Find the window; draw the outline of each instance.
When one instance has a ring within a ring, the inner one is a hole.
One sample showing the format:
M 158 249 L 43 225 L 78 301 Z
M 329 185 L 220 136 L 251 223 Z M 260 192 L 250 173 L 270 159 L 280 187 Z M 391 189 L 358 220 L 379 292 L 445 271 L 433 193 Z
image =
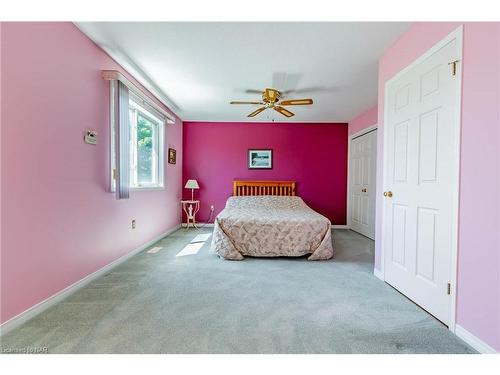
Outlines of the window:
M 132 99 L 130 99 L 129 104 L 130 140 L 130 150 L 129 148 L 130 159 L 129 163 L 130 167 L 130 188 L 134 190 L 149 189 L 164 189 L 164 121 L 159 118 Z M 111 150 L 115 149 L 115 131 L 113 126 L 111 126 Z M 111 170 L 114 171 L 116 167 L 116 159 L 113 151 L 111 154 Z M 111 191 L 115 191 L 116 187 L 116 183 L 113 172 L 111 178 Z
M 161 188 L 164 186 L 163 179 L 163 143 L 164 139 L 163 132 L 164 127 L 163 122 L 131 99 L 129 112 L 130 118 L 130 187 L 134 189 L 149 188 Z
M 129 199 L 129 190 L 154 189 L 161 189 L 165 188 L 164 173 L 164 155 L 165 127 L 169 124 L 175 124 L 175 120 L 163 104 L 159 104 L 146 92 L 137 87 L 119 72 L 115 71 L 102 71 L 103 77 L 109 81 L 110 127 L 110 192 L 116 192 L 116 199 Z

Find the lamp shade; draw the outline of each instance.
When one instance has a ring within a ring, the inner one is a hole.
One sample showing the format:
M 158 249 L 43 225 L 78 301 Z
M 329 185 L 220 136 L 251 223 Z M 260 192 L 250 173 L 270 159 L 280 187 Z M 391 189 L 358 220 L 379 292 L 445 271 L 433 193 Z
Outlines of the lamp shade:
M 193 179 L 189 179 L 191 180 L 188 180 L 185 186 L 185 188 L 192 189 L 199 189 L 199 186 L 197 180 Z

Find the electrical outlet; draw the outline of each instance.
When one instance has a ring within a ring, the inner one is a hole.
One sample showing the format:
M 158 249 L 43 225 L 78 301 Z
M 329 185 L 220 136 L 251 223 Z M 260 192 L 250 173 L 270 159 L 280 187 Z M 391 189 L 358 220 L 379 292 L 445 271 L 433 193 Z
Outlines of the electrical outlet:
M 214 205 L 211 205 L 210 208 L 211 211 L 214 211 Z
M 135 229 L 136 227 L 136 220 L 134 220 L 136 219 L 132 220 L 131 225 L 132 229 Z

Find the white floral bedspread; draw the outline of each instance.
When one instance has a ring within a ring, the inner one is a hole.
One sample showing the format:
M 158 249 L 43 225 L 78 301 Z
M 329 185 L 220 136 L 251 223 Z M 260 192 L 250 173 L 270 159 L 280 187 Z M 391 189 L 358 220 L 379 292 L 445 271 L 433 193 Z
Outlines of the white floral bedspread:
M 211 246 L 212 250 L 222 258 L 230 260 L 242 260 L 246 256 L 266 257 L 289 256 L 301 256 L 310 253 L 309 260 L 325 260 L 333 257 L 333 249 L 331 235 L 331 223 L 327 218 L 308 207 L 300 197 L 270 196 L 244 196 L 229 198 L 224 209 L 215 219 L 214 229 Z

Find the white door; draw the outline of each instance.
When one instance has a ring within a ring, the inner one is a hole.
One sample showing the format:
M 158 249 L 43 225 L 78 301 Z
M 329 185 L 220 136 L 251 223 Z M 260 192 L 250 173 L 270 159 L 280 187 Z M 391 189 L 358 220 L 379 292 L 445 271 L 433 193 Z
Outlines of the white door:
M 452 252 L 456 252 L 454 223 L 457 215 L 455 210 L 458 179 L 456 174 L 459 151 L 458 143 L 459 123 L 457 115 L 460 91 L 458 74 L 449 63 L 458 59 L 461 51 L 456 37 L 390 83 L 386 87 L 386 115 L 384 207 L 384 272 L 386 281 L 443 322 L 449 325 L 451 301 L 448 283 L 451 283 Z
M 372 131 L 352 139 L 350 147 L 349 196 L 350 221 L 349 225 L 351 229 L 373 239 L 375 234 L 375 196 L 376 174 L 376 156 L 377 130 Z

